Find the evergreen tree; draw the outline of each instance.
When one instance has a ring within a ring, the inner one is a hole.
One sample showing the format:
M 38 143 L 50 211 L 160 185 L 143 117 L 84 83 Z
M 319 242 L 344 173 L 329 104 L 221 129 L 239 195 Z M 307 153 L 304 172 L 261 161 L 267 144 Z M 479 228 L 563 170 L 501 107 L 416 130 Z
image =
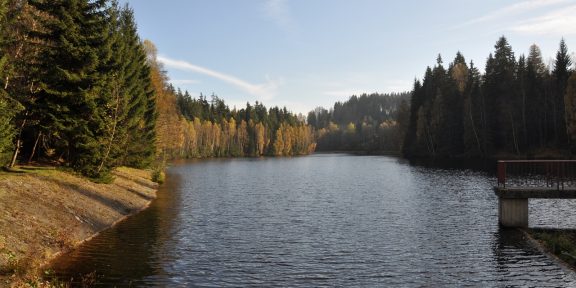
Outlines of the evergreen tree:
M 155 131 L 156 113 L 156 101 L 154 92 L 151 82 L 151 74 L 146 53 L 138 35 L 133 13 L 134 12 L 127 6 L 120 11 L 118 51 L 116 54 L 118 69 L 110 83 L 118 82 L 118 110 L 114 113 L 119 131 L 115 154 L 120 164 L 137 167 L 145 167 L 151 164 L 154 159 L 156 135 Z
M 519 141 L 518 129 L 520 126 L 519 116 L 515 109 L 518 105 L 514 84 L 515 80 L 516 63 L 512 49 L 506 38 L 503 36 L 496 42 L 494 56 L 490 55 L 486 65 L 485 86 L 484 88 L 486 103 L 488 127 L 489 147 L 493 145 L 494 152 L 499 151 L 511 151 L 515 153 L 519 153 Z
M 470 157 L 482 157 L 486 156 L 485 151 L 485 143 L 481 132 L 484 126 L 485 112 L 481 88 L 481 75 L 477 68 L 475 67 L 473 62 L 471 62 L 467 75 L 466 87 L 464 91 L 463 100 L 463 111 L 462 115 L 463 119 L 463 126 L 464 132 L 463 136 L 464 152 Z
M 41 90 L 32 112 L 38 118 L 40 131 L 49 138 L 46 144 L 55 150 L 57 159 L 64 160 L 67 165 L 90 177 L 102 177 L 109 171 L 99 169 L 105 154 L 107 127 L 110 121 L 107 109 L 113 105 L 105 85 L 110 72 L 106 66 L 112 54 L 109 27 L 106 23 L 109 21 L 106 1 L 59 0 L 47 2 L 38 0 L 32 0 L 31 4 L 41 11 L 52 16 L 47 24 L 48 32 L 40 35 L 44 43 L 51 43 L 52 47 L 43 50 L 41 55 L 44 60 L 41 64 L 42 75 L 40 82 Z
M 557 102 L 547 96 L 545 82 L 548 76 L 548 72 L 542 60 L 540 49 L 535 45 L 531 45 L 529 55 L 526 61 L 526 65 L 525 84 L 526 88 L 521 91 L 526 94 L 526 113 L 529 115 L 538 115 L 527 120 L 527 129 L 528 147 L 532 148 L 544 146 L 552 137 L 554 128 L 554 118 L 553 114 Z M 518 76 L 522 79 L 522 74 Z
M 12 122 L 13 113 L 13 109 L 11 109 L 7 93 L 4 87 L 0 87 L 0 156 L 12 146 L 12 139 L 15 133 L 15 129 Z M 7 40 L 4 32 L 8 30 L 6 18 L 7 6 L 7 0 L 0 0 L 0 73 L 5 72 L 0 75 L 0 79 L 5 79 L 6 76 L 8 57 L 5 52 L 6 44 Z
M 10 105 L 10 99 L 4 85 L 0 89 L 0 156 L 11 148 L 13 136 L 15 135 L 15 129 L 12 120 L 14 113 L 13 105 Z M 8 56 L 5 50 L 7 46 L 7 41 L 5 33 L 8 30 L 6 16 L 7 8 L 7 0 L 0 0 L 0 74 L 0 79 L 4 79 L 7 77 L 8 63 Z M 0 160 L 2 160 L 1 156 Z
M 4 92 L 4 101 L 7 101 L 10 108 L 9 114 L 15 117 L 12 120 L 16 135 L 13 147 L 13 155 L 9 167 L 15 165 L 24 139 L 25 130 L 36 123 L 30 116 L 29 108 L 35 101 L 38 88 L 37 84 L 42 60 L 39 56 L 39 51 L 48 45 L 36 37 L 37 34 L 46 31 L 44 23 L 49 17 L 36 9 L 25 1 L 5 1 L 2 6 L 6 13 L 3 19 L 1 34 L 3 39 L 2 48 L 2 69 L 0 83 Z
M 564 96 L 566 92 L 567 83 L 569 78 L 572 73 L 571 68 L 572 62 L 566 45 L 564 39 L 561 39 L 557 53 L 552 74 L 552 96 L 557 104 L 557 110 L 555 111 L 556 117 L 556 130 L 558 134 L 556 136 L 556 143 L 561 147 L 568 144 L 568 136 L 562 128 L 567 126 L 565 114 Z
M 564 98 L 565 107 L 566 131 L 570 141 L 570 148 L 572 153 L 576 153 L 576 73 L 573 73 L 567 81 L 567 86 Z

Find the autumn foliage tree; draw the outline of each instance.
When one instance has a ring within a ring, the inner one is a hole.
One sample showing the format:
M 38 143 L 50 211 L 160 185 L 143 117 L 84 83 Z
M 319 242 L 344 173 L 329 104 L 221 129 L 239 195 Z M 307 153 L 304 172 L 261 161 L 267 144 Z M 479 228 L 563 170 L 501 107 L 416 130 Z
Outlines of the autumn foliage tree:
M 248 102 L 245 108 L 238 109 L 230 109 L 222 99 L 214 94 L 209 98 L 201 94 L 196 98 L 192 97 L 188 92 L 177 89 L 170 84 L 161 64 L 156 58 L 156 49 L 153 43 L 146 41 L 145 45 L 152 68 L 152 83 L 157 96 L 157 107 L 158 111 L 157 128 L 158 140 L 157 144 L 158 154 L 167 159 L 174 158 L 240 157 L 279 156 L 305 155 L 314 151 L 316 145 L 313 128 L 285 108 L 275 107 L 268 109 L 261 103 L 257 102 L 252 105 Z

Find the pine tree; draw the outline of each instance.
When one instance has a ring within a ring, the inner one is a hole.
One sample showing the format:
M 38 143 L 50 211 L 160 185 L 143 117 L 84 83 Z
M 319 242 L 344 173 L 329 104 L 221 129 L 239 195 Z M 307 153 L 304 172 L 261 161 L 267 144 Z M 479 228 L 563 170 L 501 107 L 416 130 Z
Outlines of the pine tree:
M 565 107 L 566 131 L 570 141 L 572 154 L 576 152 L 576 73 L 573 73 L 567 81 L 567 86 L 564 98 Z
M 403 141 L 402 148 L 402 154 L 406 157 L 413 157 L 416 153 L 417 139 L 416 135 L 418 119 L 418 112 L 423 102 L 424 95 L 423 94 L 424 91 L 421 84 L 419 80 L 415 80 L 413 85 L 413 89 L 412 96 L 410 100 L 410 109 L 408 125 L 407 131 Z
M 51 43 L 51 47 L 43 50 L 41 56 L 44 61 L 41 65 L 42 73 L 40 83 L 41 91 L 32 112 L 38 117 L 40 130 L 48 138 L 47 145 L 56 151 L 56 160 L 63 160 L 65 164 L 90 177 L 102 177 L 109 171 L 103 171 L 99 168 L 105 155 L 105 141 L 109 119 L 107 110 L 111 105 L 111 97 L 105 87 L 110 72 L 106 66 L 112 54 L 108 21 L 108 10 L 105 1 L 67 0 L 45 1 L 35 0 L 29 2 L 39 10 L 52 16 L 47 24 L 48 32 L 39 35 L 45 43 Z
M 9 164 L 10 168 L 16 164 L 24 140 L 22 136 L 25 133 L 32 135 L 36 132 L 24 131 L 29 129 L 31 124 L 35 124 L 35 120 L 31 117 L 29 107 L 35 102 L 38 89 L 37 81 L 42 60 L 39 56 L 40 50 L 48 46 L 35 35 L 47 31 L 43 24 L 50 17 L 36 9 L 25 1 L 3 1 L 3 8 L 7 14 L 3 19 L 2 29 L 1 33 L 4 40 L 2 44 L 2 70 L 0 80 L 1 87 L 4 91 L 4 101 L 7 101 L 10 108 L 10 114 L 14 117 L 12 121 L 16 130 L 16 135 L 12 149 L 13 155 Z
M 464 150 L 467 155 L 471 157 L 485 157 L 485 143 L 481 133 L 483 125 L 483 120 L 485 116 L 484 103 L 483 105 L 481 90 L 481 75 L 477 68 L 475 67 L 472 61 L 468 70 L 467 77 L 466 86 L 463 97 L 463 126 L 464 132 L 463 136 Z
M 146 53 L 138 35 L 133 13 L 127 6 L 120 11 L 119 26 L 119 34 L 116 51 L 117 65 L 116 74 L 111 82 L 118 86 L 118 108 L 114 114 L 116 119 L 117 138 L 113 158 L 119 158 L 119 164 L 141 168 L 150 165 L 154 159 L 156 149 L 155 144 L 156 101 L 153 87 L 151 85 L 151 74 Z
M 12 146 L 12 139 L 15 133 L 15 129 L 12 122 L 13 114 L 13 109 L 11 109 L 7 93 L 4 86 L 0 88 L 0 156 Z M 7 0 L 0 0 L 0 73 L 5 72 L 0 75 L 0 79 L 5 79 L 6 76 L 8 57 L 5 52 L 6 43 L 7 41 L 5 33 L 8 30 L 6 18 L 7 6 Z
M 489 147 L 493 146 L 496 151 L 489 151 L 490 154 L 497 151 L 519 152 L 518 139 L 518 130 L 521 126 L 520 118 L 514 109 L 518 105 L 517 96 L 515 93 L 515 79 L 516 63 L 512 49 L 506 38 L 502 35 L 495 45 L 495 49 L 494 56 L 490 55 L 486 65 L 485 85 L 484 86 L 486 105 L 488 128 L 487 138 Z
M 567 82 L 572 72 L 571 70 L 572 61 L 565 43 L 564 39 L 561 39 L 556 57 L 552 74 L 552 93 L 556 103 L 558 103 L 556 113 L 557 119 L 556 128 L 558 133 L 556 143 L 561 147 L 567 145 L 568 140 L 568 136 L 562 128 L 567 126 L 565 114 L 564 96 L 566 92 Z
M 527 119 L 527 137 L 531 143 L 527 143 L 530 148 L 543 147 L 549 140 L 553 138 L 554 122 L 554 113 L 556 102 L 552 99 L 548 99 L 545 87 L 545 82 L 548 77 L 548 71 L 542 60 L 540 49 L 535 45 L 531 45 L 528 58 L 526 60 L 525 84 L 526 88 L 521 91 L 526 93 L 526 110 L 527 115 L 538 115 Z M 519 73 L 518 78 L 524 76 Z

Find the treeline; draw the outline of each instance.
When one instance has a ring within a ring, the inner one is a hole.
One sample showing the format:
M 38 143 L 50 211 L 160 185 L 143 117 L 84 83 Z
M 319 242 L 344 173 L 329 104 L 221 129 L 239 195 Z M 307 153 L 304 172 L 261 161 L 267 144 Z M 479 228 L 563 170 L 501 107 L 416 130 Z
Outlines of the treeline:
M 350 97 L 348 101 L 335 103 L 334 107 L 329 110 L 319 107 L 308 113 L 307 122 L 316 129 L 317 145 L 317 151 L 363 151 L 371 153 L 382 152 L 398 152 L 408 123 L 410 92 L 404 93 L 380 94 L 376 93 Z
M 183 93 L 168 84 L 164 89 L 164 93 L 175 99 L 175 105 L 178 110 L 178 115 L 182 115 L 176 129 L 172 124 L 163 134 L 174 140 L 169 143 L 165 143 L 163 153 L 171 157 L 183 158 L 265 156 L 287 156 L 308 154 L 314 151 L 315 143 L 312 128 L 284 107 L 283 109 L 276 107 L 268 109 L 260 103 L 256 102 L 253 106 L 247 103 L 245 108 L 238 110 L 229 108 L 222 99 L 213 94 L 209 100 L 201 94 L 198 98 L 191 97 L 187 91 Z
M 217 157 L 273 155 L 277 156 L 306 154 L 314 151 L 315 143 L 311 127 L 284 108 L 272 108 L 268 110 L 260 103 L 238 110 L 228 108 L 224 101 L 215 96 L 209 101 L 203 96 L 195 99 L 171 86 L 165 71 L 157 59 L 157 48 L 149 41 L 140 41 L 133 13 L 129 6 L 119 7 L 116 1 L 108 0 L 43 1 L 39 0 L 0 0 L 0 161 L 11 167 L 18 163 L 47 163 L 70 168 L 92 178 L 107 179 L 111 169 L 117 166 L 148 167 L 157 160 L 188 157 Z
M 155 159 L 155 124 L 157 115 L 154 90 L 151 84 L 151 72 L 145 47 L 139 38 L 132 10 L 126 6 L 121 9 L 115 1 L 101 0 L 51 0 L 0 0 L 0 153 L 11 167 L 18 161 L 27 162 L 40 161 L 69 167 L 90 177 L 98 178 L 105 177 L 112 168 L 118 165 L 141 167 L 147 166 Z
M 572 63 L 564 40 L 562 40 L 552 68 L 548 67 L 544 62 L 539 48 L 535 44 L 530 47 L 528 56 L 521 55 L 516 58 L 506 38 L 502 36 L 496 43 L 494 53 L 489 55 L 485 67 L 485 74 L 481 74 L 472 62 L 468 64 L 459 52 L 446 69 L 440 55 L 434 68 L 428 67 L 422 81 L 415 81 L 411 102 L 409 124 L 403 147 L 403 154 L 408 157 L 438 157 L 442 158 L 461 157 L 478 157 L 482 158 L 518 156 L 523 157 L 565 155 L 575 152 L 576 129 L 574 129 L 576 117 L 575 92 L 576 76 L 571 67 Z

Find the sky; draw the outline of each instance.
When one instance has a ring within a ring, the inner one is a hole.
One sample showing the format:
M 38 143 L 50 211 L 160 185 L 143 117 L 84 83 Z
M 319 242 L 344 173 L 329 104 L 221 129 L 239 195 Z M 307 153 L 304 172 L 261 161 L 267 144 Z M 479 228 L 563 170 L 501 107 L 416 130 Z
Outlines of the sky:
M 528 53 L 531 44 L 540 46 L 545 63 L 552 65 L 561 37 L 565 40 L 571 54 L 576 50 L 576 0 L 472 0 L 399 1 L 377 0 L 169 0 L 161 1 L 139 0 L 120 0 L 133 8 L 141 38 L 151 40 L 158 48 L 158 58 L 163 64 L 172 85 L 187 91 L 194 97 L 215 94 L 232 107 L 241 108 L 258 100 L 266 106 L 286 106 L 291 112 L 304 114 L 319 106 L 330 108 L 337 101 L 345 101 L 352 95 L 411 91 L 415 79 L 421 79 L 427 66 L 434 66 L 439 53 L 446 67 L 459 51 L 483 71 L 487 56 L 491 53 L 498 38 L 505 35 L 517 56 Z

